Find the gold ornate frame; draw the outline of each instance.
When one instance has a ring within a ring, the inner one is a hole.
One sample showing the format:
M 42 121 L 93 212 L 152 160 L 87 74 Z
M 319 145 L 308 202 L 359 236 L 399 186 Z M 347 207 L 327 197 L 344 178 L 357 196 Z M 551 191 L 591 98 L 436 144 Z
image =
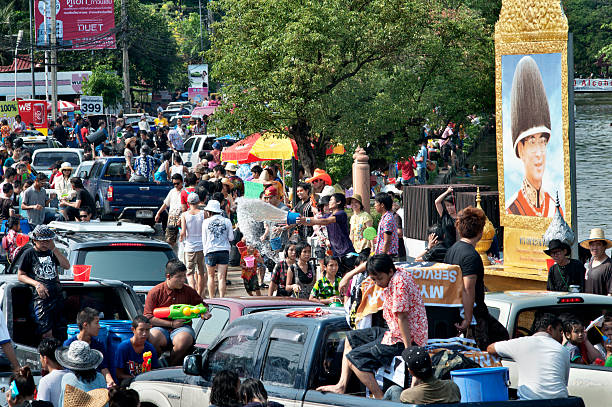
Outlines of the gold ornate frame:
M 495 56 L 496 78 L 495 82 L 496 100 L 496 134 L 500 222 L 502 226 L 544 233 L 552 218 L 512 215 L 505 214 L 505 197 L 503 147 L 502 108 L 502 55 L 561 53 L 562 117 L 564 168 L 565 209 L 564 217 L 571 226 L 571 189 L 568 105 L 568 74 L 567 57 L 568 23 L 558 0 L 503 0 L 500 16 L 495 28 Z

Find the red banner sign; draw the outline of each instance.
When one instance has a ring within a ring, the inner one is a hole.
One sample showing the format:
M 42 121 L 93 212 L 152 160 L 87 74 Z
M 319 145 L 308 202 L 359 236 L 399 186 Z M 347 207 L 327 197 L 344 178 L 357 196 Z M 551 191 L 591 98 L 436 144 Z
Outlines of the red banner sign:
M 32 123 L 36 129 L 47 129 L 47 108 L 45 100 L 25 100 L 18 102 L 18 110 L 22 120 L 29 127 Z

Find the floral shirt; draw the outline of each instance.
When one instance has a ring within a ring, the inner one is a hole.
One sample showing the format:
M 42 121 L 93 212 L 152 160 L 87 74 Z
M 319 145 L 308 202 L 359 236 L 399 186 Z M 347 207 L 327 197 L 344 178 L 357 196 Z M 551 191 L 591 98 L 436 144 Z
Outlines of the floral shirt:
M 387 254 L 394 256 L 398 256 L 399 239 L 397 231 L 397 226 L 395 220 L 395 216 L 393 212 L 387 210 L 382 216 L 379 223 L 375 250 L 375 254 L 383 254 L 384 239 L 384 235 L 387 231 L 391 233 L 391 243 Z
M 367 248 L 372 248 L 372 241 L 367 240 L 363 236 L 363 232 L 367 227 L 367 223 L 373 220 L 370 214 L 366 212 L 361 212 L 358 214 L 354 214 L 350 219 L 350 237 L 354 248 L 356 253 L 360 253 L 362 251 Z
M 142 156 L 142 155 L 134 160 L 134 171 L 135 175 L 139 175 L 144 177 L 150 181 L 154 180 L 153 179 L 153 175 L 155 168 L 155 159 L 150 156 Z
M 271 281 L 278 285 L 277 296 L 287 296 L 286 290 L 287 272 L 289 267 L 285 261 L 282 261 L 276 265 L 272 274 Z
M 326 299 L 330 298 L 334 296 L 339 296 L 339 284 L 342 277 L 336 276 L 333 285 L 331 282 L 325 275 L 316 282 L 312 290 L 311 295 L 316 298 L 321 299 Z
M 404 312 L 408 313 L 409 326 L 412 338 L 409 340 L 420 346 L 424 346 L 427 342 L 428 336 L 428 326 L 425 308 L 419 288 L 415 283 L 410 273 L 397 270 L 390 279 L 388 287 L 384 289 L 383 316 L 388 325 L 389 329 L 384 335 L 382 344 L 391 345 L 402 341 L 402 337 L 399 325 L 399 321 L 396 314 L 400 312 Z

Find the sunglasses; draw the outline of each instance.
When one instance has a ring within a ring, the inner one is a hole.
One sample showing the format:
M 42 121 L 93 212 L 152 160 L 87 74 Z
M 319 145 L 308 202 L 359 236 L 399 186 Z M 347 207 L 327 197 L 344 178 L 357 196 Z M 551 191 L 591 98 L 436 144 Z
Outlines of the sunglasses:
M 180 185 L 182 184 L 179 182 L 173 182 L 174 187 L 175 186 Z
M 88 215 L 79 215 L 78 219 L 79 218 L 80 219 L 84 219 L 88 217 Z

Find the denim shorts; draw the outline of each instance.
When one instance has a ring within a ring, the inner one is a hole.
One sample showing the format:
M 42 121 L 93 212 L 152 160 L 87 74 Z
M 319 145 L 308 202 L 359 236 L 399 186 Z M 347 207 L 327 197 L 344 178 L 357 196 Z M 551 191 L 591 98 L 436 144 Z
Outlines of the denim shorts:
M 229 251 L 217 251 L 215 252 L 210 252 L 206 254 L 205 259 L 205 264 L 209 266 L 224 265 L 229 265 Z
M 170 331 L 169 329 L 162 327 L 154 327 L 150 330 L 157 330 L 163 333 L 164 337 L 166 338 L 167 344 L 170 344 L 176 335 L 182 332 L 188 332 L 192 337 L 195 341 L 195 332 L 191 325 L 185 325 Z

